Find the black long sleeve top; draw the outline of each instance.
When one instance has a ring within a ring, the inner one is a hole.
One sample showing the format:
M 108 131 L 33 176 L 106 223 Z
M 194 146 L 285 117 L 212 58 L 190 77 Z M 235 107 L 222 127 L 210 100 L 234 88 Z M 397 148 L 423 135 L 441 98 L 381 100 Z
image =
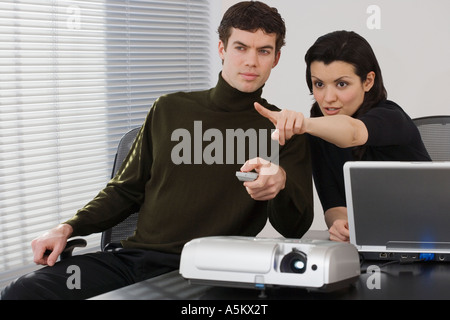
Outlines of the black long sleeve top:
M 333 207 L 346 207 L 343 168 L 345 162 L 358 160 L 365 161 L 427 161 L 431 160 L 421 138 L 419 131 L 411 119 L 402 108 L 392 101 L 387 100 L 382 102 L 359 118 L 366 125 L 368 132 L 368 140 L 362 148 L 363 152 L 361 159 L 354 158 L 354 148 L 340 148 L 320 138 L 309 135 L 311 147 L 314 183 L 324 212 Z

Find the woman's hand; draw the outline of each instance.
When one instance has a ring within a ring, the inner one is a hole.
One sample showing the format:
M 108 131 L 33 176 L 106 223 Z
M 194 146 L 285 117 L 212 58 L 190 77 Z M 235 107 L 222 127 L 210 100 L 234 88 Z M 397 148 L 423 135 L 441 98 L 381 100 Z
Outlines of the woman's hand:
M 329 209 L 325 213 L 325 220 L 328 227 L 329 228 L 330 240 L 334 241 L 345 242 L 349 242 L 350 239 L 348 222 L 347 209 L 346 207 L 334 207 Z
M 330 240 L 334 241 L 343 242 L 350 242 L 349 233 L 348 221 L 343 219 L 339 219 L 334 221 L 333 225 L 329 228 Z
M 301 112 L 297 112 L 289 110 L 275 111 L 271 111 L 265 108 L 261 105 L 255 101 L 254 107 L 263 116 L 270 120 L 275 126 L 276 130 L 272 136 L 272 140 L 277 140 L 282 145 L 294 135 L 297 134 L 301 134 L 305 133 L 305 120 L 304 116 Z

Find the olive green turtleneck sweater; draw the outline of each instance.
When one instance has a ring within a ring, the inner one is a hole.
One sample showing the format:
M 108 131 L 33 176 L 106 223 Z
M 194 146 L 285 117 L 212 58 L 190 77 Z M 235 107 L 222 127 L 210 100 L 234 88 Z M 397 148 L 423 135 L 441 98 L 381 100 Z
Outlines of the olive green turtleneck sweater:
M 239 145 L 235 142 L 234 159 L 226 145 L 234 145 L 227 138 L 227 134 L 241 128 L 244 132 L 268 133 L 258 135 L 258 145 L 263 138 L 267 146 L 271 144 L 270 135 L 273 125 L 255 111 L 253 103 L 257 101 L 271 110 L 279 110 L 261 98 L 262 88 L 253 93 L 244 93 L 230 87 L 220 75 L 217 86 L 209 90 L 189 93 L 175 93 L 160 97 L 153 105 L 127 158 L 118 173 L 97 196 L 67 222 L 74 228 L 73 236 L 84 235 L 105 230 L 115 225 L 139 208 L 140 213 L 135 234 L 121 243 L 127 248 L 142 248 L 174 253 L 180 253 L 184 244 L 194 238 L 216 235 L 232 235 L 255 236 L 263 229 L 268 217 L 275 228 L 285 237 L 299 238 L 310 228 L 313 217 L 311 166 L 307 141 L 303 135 L 296 136 L 279 150 L 279 164 L 287 173 L 286 187 L 271 201 L 255 201 L 249 196 L 241 182 L 234 176 L 244 162 L 239 161 Z M 265 154 L 271 155 L 272 150 L 267 147 Z M 181 147 L 191 145 L 191 150 Z M 251 149 L 247 140 L 246 150 Z

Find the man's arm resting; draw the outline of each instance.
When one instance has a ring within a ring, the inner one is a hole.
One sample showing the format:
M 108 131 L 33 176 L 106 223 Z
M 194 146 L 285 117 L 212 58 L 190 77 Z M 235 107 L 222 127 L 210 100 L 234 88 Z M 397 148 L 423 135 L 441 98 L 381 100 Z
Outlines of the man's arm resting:
M 31 246 L 33 251 L 34 257 L 34 262 L 37 264 L 52 266 L 54 265 L 57 259 L 66 246 L 67 241 L 73 233 L 73 228 L 68 224 L 61 224 L 56 227 L 43 234 L 31 242 Z M 45 254 L 47 250 L 51 252 L 49 256 Z

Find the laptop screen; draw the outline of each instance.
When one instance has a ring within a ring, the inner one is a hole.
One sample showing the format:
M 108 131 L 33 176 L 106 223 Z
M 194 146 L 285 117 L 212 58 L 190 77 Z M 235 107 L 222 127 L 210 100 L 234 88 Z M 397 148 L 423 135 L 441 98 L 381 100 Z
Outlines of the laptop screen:
M 385 246 L 392 249 L 415 248 L 419 249 L 450 248 L 450 162 L 426 162 L 420 163 L 398 162 L 349 162 L 344 167 L 351 242 L 358 246 Z

